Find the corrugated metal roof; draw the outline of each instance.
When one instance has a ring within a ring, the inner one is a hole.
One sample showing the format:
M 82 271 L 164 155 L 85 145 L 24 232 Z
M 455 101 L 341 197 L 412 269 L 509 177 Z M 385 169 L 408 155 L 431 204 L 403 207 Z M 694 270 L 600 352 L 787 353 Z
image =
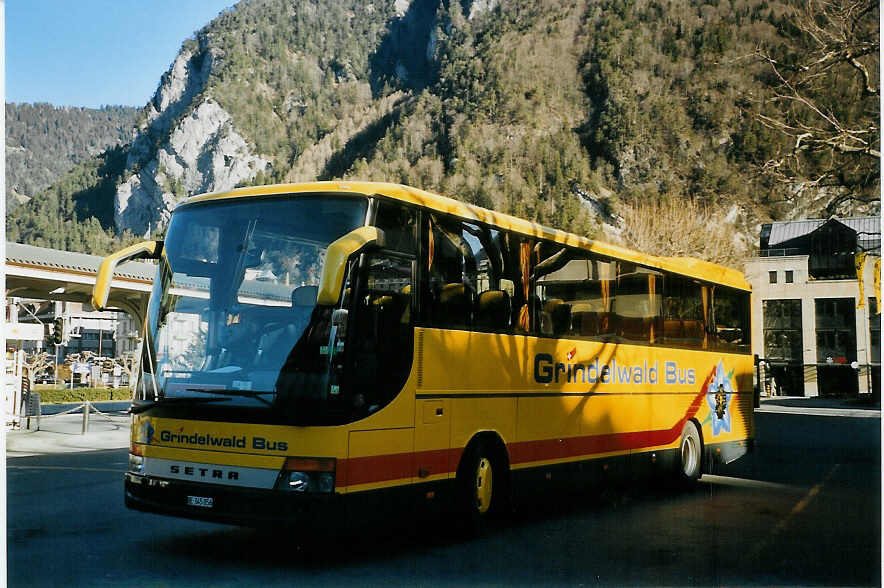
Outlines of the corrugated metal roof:
M 13 264 L 40 267 L 50 269 L 93 274 L 97 274 L 101 262 L 103 258 L 99 256 L 58 250 L 11 242 L 6 242 L 6 264 Z M 152 281 L 156 272 L 156 266 L 150 263 L 134 261 L 120 265 L 115 272 L 115 277 L 147 281 Z
M 771 230 L 768 242 L 769 247 L 809 234 L 817 229 L 830 219 L 812 219 L 810 220 L 786 221 L 771 223 Z M 880 242 L 881 224 L 881 218 L 876 216 L 867 217 L 835 218 L 835 220 L 849 227 L 858 233 L 859 241 Z

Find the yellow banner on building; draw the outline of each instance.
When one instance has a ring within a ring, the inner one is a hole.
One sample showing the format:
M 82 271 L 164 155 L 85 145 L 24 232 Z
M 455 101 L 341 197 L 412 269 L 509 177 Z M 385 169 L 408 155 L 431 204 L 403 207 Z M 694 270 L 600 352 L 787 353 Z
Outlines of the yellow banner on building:
M 864 268 L 867 252 L 863 252 L 855 255 L 855 265 L 859 291 L 859 296 L 856 307 L 858 309 L 864 308 L 865 304 L 864 286 L 864 282 L 863 278 Z
M 876 313 L 881 314 L 881 259 L 880 257 L 875 261 L 874 268 L 874 288 L 876 300 Z

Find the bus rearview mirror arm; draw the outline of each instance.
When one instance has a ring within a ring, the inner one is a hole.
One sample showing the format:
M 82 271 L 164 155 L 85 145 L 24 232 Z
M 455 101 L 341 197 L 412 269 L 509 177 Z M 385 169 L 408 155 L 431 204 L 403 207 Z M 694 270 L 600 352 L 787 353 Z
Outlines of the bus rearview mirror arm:
M 322 270 L 317 297 L 317 305 L 333 306 L 339 299 L 343 285 L 347 262 L 351 256 L 371 246 L 383 247 L 385 242 L 384 232 L 376 227 L 362 226 L 348 233 L 330 244 L 327 251 L 325 264 Z
M 97 275 L 92 297 L 92 306 L 97 310 L 102 310 L 106 308 L 115 269 L 119 264 L 138 259 L 159 259 L 163 249 L 163 241 L 144 241 L 125 248 L 107 257 L 102 261 Z

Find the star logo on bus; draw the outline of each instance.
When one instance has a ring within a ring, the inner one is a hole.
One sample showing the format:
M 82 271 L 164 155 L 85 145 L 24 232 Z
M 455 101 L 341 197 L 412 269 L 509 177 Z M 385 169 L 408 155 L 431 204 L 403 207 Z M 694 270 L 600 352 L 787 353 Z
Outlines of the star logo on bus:
M 723 432 L 731 432 L 731 424 L 730 403 L 734 390 L 733 381 L 734 371 L 726 372 L 722 361 L 719 361 L 708 384 L 706 395 L 711 414 L 706 420 L 712 422 L 713 435 L 717 436 Z
M 142 423 L 140 428 L 139 435 L 140 441 L 146 444 L 150 444 L 155 431 L 149 419 L 145 419 Z

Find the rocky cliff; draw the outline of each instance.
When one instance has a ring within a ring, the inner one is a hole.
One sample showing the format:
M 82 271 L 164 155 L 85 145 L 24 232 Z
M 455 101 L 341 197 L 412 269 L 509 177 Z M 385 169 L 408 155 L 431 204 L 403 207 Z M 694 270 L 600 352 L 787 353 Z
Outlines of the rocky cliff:
M 154 97 L 144 109 L 144 119 L 135 133 L 129 150 L 125 172 L 114 199 L 114 222 L 118 231 L 128 230 L 138 235 L 163 230 L 175 205 L 187 196 L 199 193 L 226 190 L 254 180 L 259 173 L 266 175 L 272 173 L 275 154 L 259 154 L 254 141 L 250 143 L 229 114 L 214 97 L 213 75 L 219 66 L 224 67 L 225 52 L 211 43 L 213 31 L 211 25 L 184 47 L 162 79 Z M 404 39 L 388 57 L 392 64 L 392 76 L 404 87 L 426 86 L 429 65 L 435 59 L 438 0 L 393 0 L 393 17 L 386 23 L 392 34 Z M 350 61 L 334 60 L 327 64 L 336 84 L 365 83 L 365 72 L 355 71 Z M 461 7 L 469 21 L 494 11 L 500 0 L 470 0 Z M 288 96 L 286 102 L 300 105 L 303 111 L 308 106 L 302 96 Z M 297 19 L 299 9 L 311 16 L 314 12 L 309 4 L 300 7 L 296 4 L 290 8 Z M 314 77 L 324 80 L 323 55 Z M 292 56 L 293 60 L 308 58 L 296 50 Z M 352 140 L 353 133 L 337 139 Z M 381 95 L 379 105 L 390 102 Z M 384 50 L 368 47 L 377 54 Z
M 128 230 L 136 234 L 143 234 L 164 228 L 175 205 L 190 194 L 226 190 L 252 179 L 260 172 L 267 171 L 270 161 L 252 152 L 246 140 L 235 128 L 230 115 L 212 97 L 207 86 L 216 57 L 203 42 L 193 48 L 184 48 L 163 78 L 155 96 L 145 109 L 145 120 L 139 125 L 128 154 L 124 181 L 118 187 L 114 201 L 114 221 L 118 230 Z

